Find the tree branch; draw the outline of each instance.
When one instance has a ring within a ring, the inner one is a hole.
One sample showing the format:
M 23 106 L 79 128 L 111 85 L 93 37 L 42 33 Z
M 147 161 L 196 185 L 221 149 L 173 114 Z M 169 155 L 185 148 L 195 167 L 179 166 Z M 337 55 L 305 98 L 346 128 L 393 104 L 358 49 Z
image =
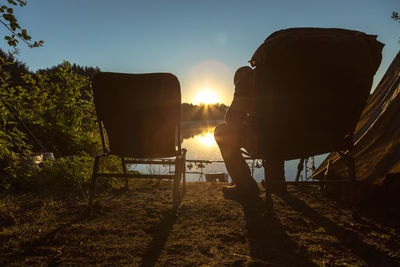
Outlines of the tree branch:
M 4 25 L 4 26 L 14 35 L 10 38 L 15 39 L 15 36 L 22 41 L 29 47 L 32 48 L 36 47 L 41 46 L 42 41 L 36 42 L 32 44 L 33 43 L 30 43 L 26 40 L 18 35 L 18 33 L 17 33 L 10 28 L 9 25 L 0 19 L 0 23 Z

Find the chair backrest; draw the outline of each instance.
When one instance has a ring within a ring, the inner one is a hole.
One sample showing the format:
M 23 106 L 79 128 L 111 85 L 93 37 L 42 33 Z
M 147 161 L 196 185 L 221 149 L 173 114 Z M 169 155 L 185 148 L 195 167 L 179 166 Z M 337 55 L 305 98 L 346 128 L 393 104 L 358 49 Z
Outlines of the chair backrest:
M 380 64 L 383 45 L 376 40 L 376 36 L 369 35 L 360 32 L 340 29 L 296 28 L 275 32 L 257 49 L 251 61 L 256 68 L 256 90 L 258 96 L 256 102 L 256 120 L 261 137 L 258 154 L 265 158 L 274 157 L 279 157 L 283 159 L 293 159 L 351 148 L 353 132 L 370 92 L 374 75 Z
M 96 75 L 93 79 L 93 85 L 94 101 L 99 123 L 103 123 L 108 139 L 110 153 L 127 157 L 144 158 L 171 157 L 176 155 L 180 150 L 181 93 L 178 79 L 173 75 L 169 73 L 129 74 L 103 72 Z
M 358 180 L 362 180 L 364 184 L 379 185 L 385 180 L 384 177 L 391 173 L 396 173 L 400 172 L 400 81 L 400 53 L 399 51 L 371 96 L 369 98 L 356 127 L 354 138 L 354 148 L 347 154 L 355 160 L 356 166 L 356 176 Z M 323 178 L 329 163 L 329 173 L 344 177 L 348 176 L 348 166 L 343 158 L 339 158 L 336 153 L 331 153 L 313 174 L 313 177 Z

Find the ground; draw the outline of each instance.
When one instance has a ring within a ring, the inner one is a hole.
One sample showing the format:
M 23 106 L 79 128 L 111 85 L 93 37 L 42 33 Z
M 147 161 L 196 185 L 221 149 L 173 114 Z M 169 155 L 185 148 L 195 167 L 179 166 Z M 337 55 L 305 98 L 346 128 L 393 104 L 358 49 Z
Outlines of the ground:
M 362 214 L 360 218 L 354 219 L 349 208 L 322 195 L 316 187 L 307 186 L 300 188 L 290 187 L 287 194 L 273 195 L 274 212 L 271 216 L 263 213 L 263 202 L 247 204 L 225 199 L 220 191 L 223 183 L 188 183 L 186 194 L 176 216 L 171 212 L 171 184 L 161 182 L 138 187 L 132 186 L 129 192 L 111 192 L 99 194 L 91 217 L 83 216 L 86 205 L 84 200 L 77 199 L 59 200 L 29 196 L 2 197 L 0 204 L 0 265 L 77 265 L 186 266 L 326 266 L 336 265 L 371 266 L 400 266 L 400 225 L 398 220 L 391 216 L 366 216 Z

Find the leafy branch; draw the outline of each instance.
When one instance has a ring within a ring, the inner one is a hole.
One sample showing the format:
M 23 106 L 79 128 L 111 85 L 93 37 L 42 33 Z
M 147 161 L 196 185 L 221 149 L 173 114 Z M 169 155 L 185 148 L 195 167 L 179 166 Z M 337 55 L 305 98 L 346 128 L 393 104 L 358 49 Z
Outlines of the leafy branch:
M 18 0 L 7 0 L 9 5 L 4 5 L 0 6 L 0 23 L 7 29 L 12 33 L 4 37 L 4 38 L 8 43 L 9 46 L 16 48 L 19 42 L 19 41 L 23 41 L 27 46 L 31 48 L 38 47 L 42 46 L 44 42 L 42 40 L 31 42 L 32 37 L 28 34 L 26 29 L 21 28 L 14 14 L 14 10 L 9 6 L 17 6 L 22 7 L 26 5 L 26 1 Z
M 400 22 L 400 14 L 399 16 L 398 12 L 393 12 L 391 18 L 395 20 L 396 21 Z

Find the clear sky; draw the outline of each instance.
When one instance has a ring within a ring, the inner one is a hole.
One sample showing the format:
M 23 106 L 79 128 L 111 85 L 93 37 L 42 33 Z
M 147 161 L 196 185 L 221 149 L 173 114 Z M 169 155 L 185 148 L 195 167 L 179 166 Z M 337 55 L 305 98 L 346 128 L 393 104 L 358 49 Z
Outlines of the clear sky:
M 246 64 L 256 49 L 268 35 L 277 30 L 292 27 L 334 27 L 352 29 L 378 35 L 378 40 L 386 44 L 383 53 L 383 61 L 375 80 L 375 86 L 399 49 L 400 23 L 393 21 L 390 17 L 393 11 L 400 11 L 400 0 L 320 0 L 316 1 L 306 0 L 266 0 L 262 1 L 252 0 L 173 0 L 147 1 L 119 0 L 110 1 L 100 0 L 28 0 L 28 5 L 23 8 L 14 8 L 21 25 L 28 29 L 35 40 L 45 40 L 44 48 L 26 49 L 21 43 L 19 59 L 24 62 L 33 70 L 54 66 L 65 60 L 85 66 L 97 66 L 103 71 L 134 73 L 159 72 L 170 72 L 176 75 L 181 83 L 183 102 L 192 102 L 197 94 L 206 88 L 216 92 L 222 102 L 229 104 L 233 95 L 233 74 L 238 67 Z M 4 40 L 0 40 L 0 48 L 8 49 Z M 4 37 L 5 30 L 0 27 L 0 35 Z

